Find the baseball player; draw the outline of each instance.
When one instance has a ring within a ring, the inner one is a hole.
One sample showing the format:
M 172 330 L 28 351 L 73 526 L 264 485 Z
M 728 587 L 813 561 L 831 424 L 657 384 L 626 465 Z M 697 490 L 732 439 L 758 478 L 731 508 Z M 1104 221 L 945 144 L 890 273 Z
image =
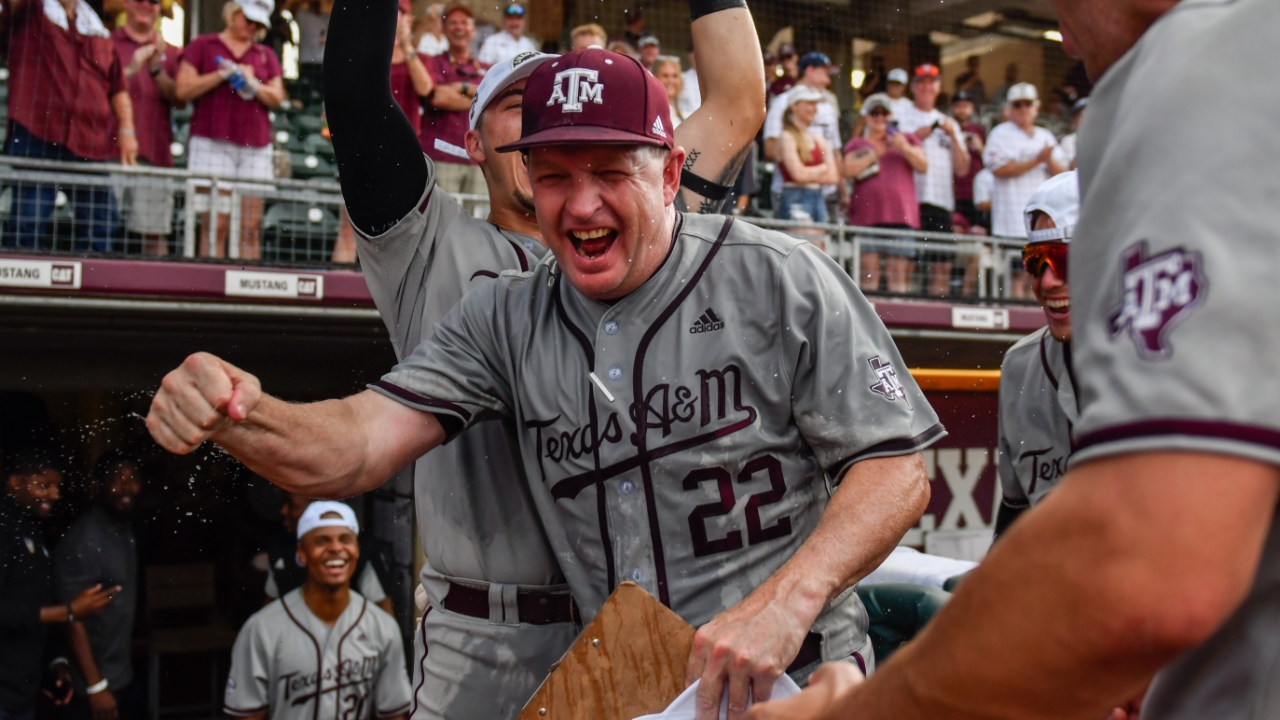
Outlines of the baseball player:
M 307 568 L 305 584 L 254 614 L 241 629 L 234 646 L 223 706 L 232 717 L 277 720 L 338 720 L 405 719 L 411 699 L 399 629 L 394 619 L 350 587 L 359 554 L 357 519 L 349 506 L 339 502 L 320 501 L 311 503 L 298 522 L 298 556 Z
M 821 659 L 845 659 L 871 667 L 866 614 L 851 586 L 886 556 L 927 505 L 928 483 L 919 451 L 945 434 L 878 317 L 847 274 L 812 244 L 726 218 L 677 213 L 673 206 L 686 153 L 672 141 L 666 97 L 656 81 L 634 58 L 590 48 L 542 64 L 525 84 L 521 141 L 506 148 L 525 151 L 542 236 L 554 254 L 528 273 L 508 273 L 467 295 L 418 348 L 371 390 L 345 400 L 299 406 L 261 395 L 255 378 L 209 355 L 195 355 L 167 377 L 154 402 L 148 425 L 161 445 L 183 453 L 210 436 L 265 477 L 299 492 L 339 494 L 374 486 L 402 464 L 490 416 L 513 417 L 526 482 L 585 620 L 620 581 L 633 580 L 699 629 L 685 676 L 700 681 L 700 706 L 712 717 L 727 684 L 730 717 L 740 717 L 749 696 L 765 699 L 782 671 L 802 680 Z
M 389 87 L 369 79 L 387 77 L 385 49 L 393 44 L 394 2 L 354 8 L 339 0 L 327 42 L 327 108 L 348 208 L 357 231 L 363 273 L 401 359 L 409 354 L 465 293 L 507 270 L 528 270 L 545 254 L 521 157 L 492 150 L 519 138 L 521 98 L 528 74 L 555 56 L 525 53 L 490 69 L 475 91 L 465 145 L 486 176 L 491 208 L 488 221 L 475 218 L 434 184 L 434 163 L 421 153 L 416 137 L 399 112 L 378 112 L 376 108 L 391 108 Z M 510 483 L 524 475 L 510 420 L 479 423 L 447 446 L 417 460 L 415 474 L 417 513 L 426 559 L 421 579 L 431 605 L 415 636 L 414 713 L 429 718 L 513 718 L 578 634 L 568 589 L 524 482 Z M 763 79 L 749 52 L 712 58 L 703 70 L 707 108 L 676 132 L 678 141 L 691 148 L 690 182 L 712 197 L 721 183 L 731 183 L 763 106 Z M 719 2 L 715 13 L 695 3 L 692 33 L 703 42 L 755 49 L 760 43 L 745 5 Z M 699 207 L 709 198 L 686 191 L 682 201 Z M 726 127 L 722 117 L 741 118 L 743 124 Z
M 1071 468 L 1051 496 L 1018 521 L 926 630 L 862 686 L 836 665 L 802 696 L 752 710 L 758 718 L 1100 717 L 1109 708 L 1133 698 L 1158 670 L 1140 713 L 1143 720 L 1272 718 L 1280 716 L 1276 677 L 1280 534 L 1276 519 L 1280 488 L 1280 383 L 1273 362 L 1280 353 L 1280 288 L 1273 277 L 1280 258 L 1275 168 L 1280 165 L 1280 136 L 1269 130 L 1280 110 L 1280 95 L 1259 92 L 1247 73 L 1275 56 L 1274 39 L 1280 30 L 1280 5 L 1271 0 L 1110 0 L 1099 2 L 1053 0 L 1064 28 L 1065 49 L 1080 53 L 1095 85 L 1079 140 L 1081 217 L 1071 244 L 1072 330 L 1080 403 Z M 1187 81 L 1216 78 L 1190 109 L 1179 99 Z M 1209 133 L 1224 107 L 1233 107 L 1230 133 Z
M 1006 354 L 1001 371 L 998 454 L 998 469 L 1003 495 L 995 529 L 997 537 L 1002 534 L 1019 514 L 1045 497 L 1063 477 L 1071 451 L 1071 429 L 1079 418 L 1071 346 L 1070 302 L 1066 263 L 1069 243 L 1079 218 L 1079 180 L 1074 170 L 1051 178 L 1033 194 L 1025 211 L 1028 239 L 1023 251 L 1025 270 L 1032 279 L 1032 291 L 1046 314 L 1047 326 L 1019 341 Z

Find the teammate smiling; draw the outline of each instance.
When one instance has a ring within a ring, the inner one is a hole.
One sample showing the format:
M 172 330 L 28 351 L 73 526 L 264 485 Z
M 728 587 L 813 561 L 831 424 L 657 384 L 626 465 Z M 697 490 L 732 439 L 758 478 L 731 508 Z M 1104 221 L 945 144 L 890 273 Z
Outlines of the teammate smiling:
M 225 710 L 230 716 L 255 720 L 314 720 L 321 717 L 348 720 L 404 720 L 411 702 L 399 629 L 393 618 L 349 588 L 359 558 L 358 525 L 351 508 L 339 502 L 312 502 L 298 522 L 298 558 L 306 567 L 308 577 L 302 587 L 290 592 L 252 616 L 241 629 L 232 652 L 232 663 L 225 694 Z
M 1070 296 L 1067 281 L 1067 251 L 1079 217 L 1079 175 L 1074 171 L 1051 178 L 1034 193 L 1025 211 L 1029 242 L 1024 247 L 1024 266 L 1032 281 L 1032 291 L 1045 312 L 1048 325 L 1018 342 L 1007 353 L 1001 369 L 998 464 L 1003 497 L 995 528 L 997 536 L 1004 532 L 1018 515 L 1045 497 L 1064 476 L 1071 449 L 1071 429 L 1079 417 L 1071 344 Z

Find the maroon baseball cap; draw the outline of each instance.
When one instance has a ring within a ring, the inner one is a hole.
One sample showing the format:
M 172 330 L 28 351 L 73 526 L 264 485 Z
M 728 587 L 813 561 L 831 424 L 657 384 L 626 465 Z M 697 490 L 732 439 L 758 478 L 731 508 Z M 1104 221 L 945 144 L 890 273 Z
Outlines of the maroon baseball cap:
M 571 144 L 641 144 L 674 148 L 672 123 L 665 88 L 637 59 L 596 47 L 567 53 L 542 64 L 530 74 L 523 97 L 521 140 L 497 148 L 500 153 L 544 145 Z

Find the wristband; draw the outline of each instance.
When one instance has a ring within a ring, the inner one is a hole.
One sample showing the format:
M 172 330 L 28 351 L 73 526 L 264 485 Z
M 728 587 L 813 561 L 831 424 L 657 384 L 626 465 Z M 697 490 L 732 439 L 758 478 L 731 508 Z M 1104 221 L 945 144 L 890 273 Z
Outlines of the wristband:
M 106 690 L 109 686 L 108 680 L 104 677 L 98 682 L 90 686 L 86 687 L 86 695 L 94 695 Z
M 747 8 L 746 0 L 689 0 L 689 6 L 692 20 L 696 20 L 706 15 L 725 10 L 736 8 Z
M 67 617 L 67 623 L 74 622 L 75 618 L 71 603 L 66 603 Z
M 136 136 L 136 132 L 134 129 L 120 128 L 118 130 L 118 134 L 125 135 Z
M 705 198 L 716 201 L 724 200 L 732 189 L 732 186 L 722 185 L 712 182 L 695 174 L 688 170 L 681 170 L 681 185 L 699 195 Z
M 152 77 L 156 77 L 162 72 L 163 68 L 162 66 L 158 66 L 151 68 L 149 68 L 149 72 Z

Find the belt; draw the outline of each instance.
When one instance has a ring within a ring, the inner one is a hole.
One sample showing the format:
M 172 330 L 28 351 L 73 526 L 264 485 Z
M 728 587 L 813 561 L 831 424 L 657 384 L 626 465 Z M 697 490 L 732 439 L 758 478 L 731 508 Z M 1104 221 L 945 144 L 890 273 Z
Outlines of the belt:
M 798 654 L 786 671 L 788 674 L 797 672 L 822 660 L 822 635 L 811 631 L 806 637 Z M 860 653 L 854 652 L 851 657 L 852 661 L 857 664 L 862 673 L 866 675 L 866 663 Z
M 575 622 L 578 616 L 570 594 L 519 589 L 516 596 L 518 622 L 535 625 Z M 443 604 L 445 609 L 462 615 L 486 620 L 491 617 L 489 590 L 449 582 L 449 590 Z
M 803 642 L 800 650 L 795 659 L 787 669 L 786 673 L 794 673 L 820 661 L 822 657 L 821 651 L 822 641 L 822 635 L 814 632 L 809 632 Z

